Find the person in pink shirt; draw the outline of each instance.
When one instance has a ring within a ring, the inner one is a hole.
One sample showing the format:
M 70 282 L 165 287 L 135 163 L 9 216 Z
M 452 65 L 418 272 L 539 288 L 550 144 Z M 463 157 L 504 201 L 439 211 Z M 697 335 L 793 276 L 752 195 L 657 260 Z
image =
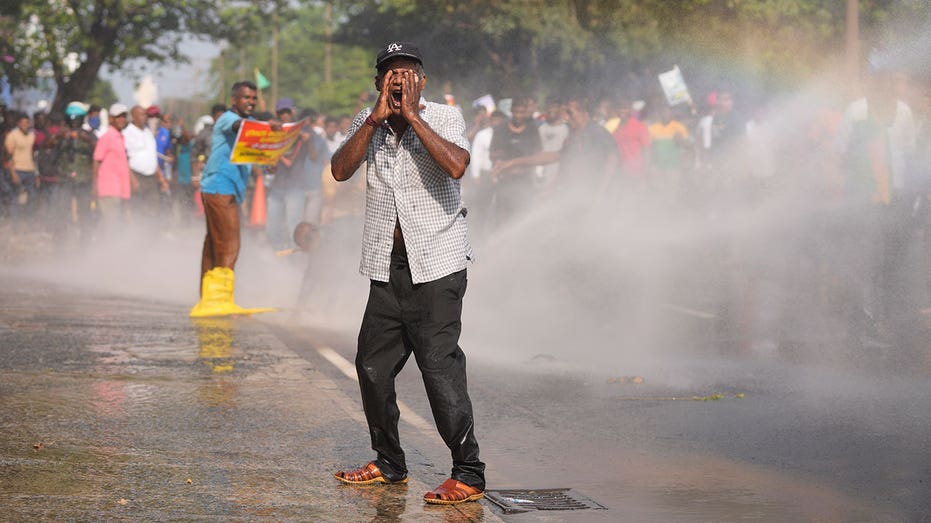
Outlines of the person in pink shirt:
M 627 178 L 636 181 L 643 181 L 645 177 L 645 156 L 650 144 L 650 137 L 648 127 L 640 121 L 637 115 L 632 114 L 630 103 L 621 103 L 621 123 L 613 134 L 620 155 L 622 171 Z
M 94 150 L 93 161 L 92 197 L 96 201 L 100 220 L 105 230 L 111 230 L 124 213 L 124 202 L 128 201 L 131 195 L 130 182 L 130 170 L 123 137 L 121 132 L 128 122 L 128 107 L 117 102 L 110 107 L 110 127 L 98 140 Z

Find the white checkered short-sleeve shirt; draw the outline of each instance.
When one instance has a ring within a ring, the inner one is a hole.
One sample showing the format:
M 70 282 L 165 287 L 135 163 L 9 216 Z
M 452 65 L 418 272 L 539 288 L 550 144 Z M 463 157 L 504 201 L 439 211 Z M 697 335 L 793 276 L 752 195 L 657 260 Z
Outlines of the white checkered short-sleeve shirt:
M 466 209 L 461 199 L 460 181 L 450 177 L 429 154 L 414 131 L 408 127 L 399 143 L 390 127 L 376 128 L 366 154 L 367 170 L 366 208 L 360 273 L 372 280 L 387 282 L 396 218 L 400 225 L 404 238 L 413 283 L 430 282 L 463 269 L 473 253 L 467 237 Z M 460 110 L 454 107 L 430 102 L 422 102 L 421 118 L 442 138 L 469 151 L 465 122 Z M 360 128 L 371 113 L 371 108 L 365 108 L 356 116 L 347 134 L 346 141 Z

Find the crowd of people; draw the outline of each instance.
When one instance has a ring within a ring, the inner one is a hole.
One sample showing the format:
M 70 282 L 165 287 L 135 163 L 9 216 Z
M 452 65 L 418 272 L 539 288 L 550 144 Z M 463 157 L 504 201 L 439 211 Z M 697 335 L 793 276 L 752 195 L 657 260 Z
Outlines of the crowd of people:
M 585 214 L 619 218 L 622 209 L 637 209 L 636 213 L 623 213 L 649 227 L 676 218 L 729 224 L 713 235 L 708 255 L 733 274 L 743 270 L 746 286 L 735 294 L 745 300 L 762 279 L 782 279 L 776 284 L 799 291 L 793 299 L 817 292 L 841 303 L 839 315 L 850 330 L 850 346 L 900 346 L 902 335 L 921 340 L 921 314 L 929 314 L 931 288 L 927 262 L 916 264 L 914 253 L 927 254 L 928 201 L 931 196 L 931 90 L 927 84 L 893 71 L 871 71 L 864 82 L 864 95 L 847 103 L 840 89 L 813 88 L 778 101 L 740 104 L 738 94 L 726 88 L 709 93 L 702 104 L 668 105 L 664 99 L 649 95 L 591 98 L 584 95 L 548 100 L 540 109 L 530 96 L 514 96 L 508 114 L 477 109 L 471 130 L 472 162 L 464 185 L 472 229 L 487 237 L 554 203 L 574 199 L 576 205 L 559 219 L 570 222 Z M 776 259 L 792 268 L 764 275 Z
M 842 96 L 823 96 L 821 90 L 779 103 L 746 103 L 735 88 L 708 92 L 699 102 L 669 106 L 658 91 L 616 93 L 595 98 L 585 94 L 542 99 L 517 93 L 496 109 L 478 105 L 467 115 L 471 160 L 462 184 L 473 240 L 481 244 L 552 200 L 570 195 L 593 195 L 591 205 L 612 206 L 634 201 L 664 212 L 692 211 L 725 216 L 729 210 L 766 204 L 779 198 L 832 210 L 833 219 L 807 227 L 822 234 L 813 242 L 836 247 L 853 269 L 846 277 L 852 302 L 878 327 L 896 315 L 893 304 L 901 295 L 895 276 L 927 219 L 925 209 L 931 181 L 927 159 L 931 109 L 926 85 L 885 71 L 869 76 L 865 97 L 846 105 Z M 0 226 L 22 236 L 45 230 L 58 243 L 89 243 L 131 223 L 165 231 L 199 225 L 203 212 L 198 184 L 211 148 L 212 125 L 228 108 L 218 103 L 192 127 L 157 106 L 91 105 L 72 101 L 62 113 L 25 114 L 3 109 Z M 242 210 L 248 218 L 256 180 L 266 189 L 267 221 L 256 224 L 270 249 L 282 254 L 298 250 L 293 233 L 302 222 L 318 229 L 343 216 L 361 216 L 364 181 L 359 175 L 351 189 L 338 189 L 329 172 L 330 157 L 340 147 L 353 119 L 348 115 L 325 115 L 281 97 L 271 112 L 255 111 L 256 120 L 309 121 L 296 145 L 272 168 L 255 167 Z
M 192 126 L 155 105 L 129 107 L 117 102 L 106 108 L 76 101 L 68 104 L 63 112 L 37 112 L 32 115 L 2 107 L 0 131 L 2 166 L 0 173 L 0 225 L 10 236 L 48 233 L 58 245 L 87 245 L 110 234 L 119 234 L 119 227 L 140 226 L 165 234 L 193 226 L 203 213 L 199 192 L 199 181 L 211 152 L 213 122 L 228 109 L 225 104 L 216 104 Z M 256 113 L 259 119 L 279 118 L 287 122 L 306 118 L 310 122 L 298 145 L 283 157 L 277 169 L 255 169 L 254 176 L 261 176 L 267 189 L 267 223 L 262 222 L 269 243 L 277 252 L 296 247 L 290 233 L 299 221 L 319 222 L 324 213 L 340 213 L 340 203 L 323 211 L 323 171 L 349 125 L 350 117 L 324 116 L 311 109 L 299 110 L 285 97 L 276 104 L 275 113 Z

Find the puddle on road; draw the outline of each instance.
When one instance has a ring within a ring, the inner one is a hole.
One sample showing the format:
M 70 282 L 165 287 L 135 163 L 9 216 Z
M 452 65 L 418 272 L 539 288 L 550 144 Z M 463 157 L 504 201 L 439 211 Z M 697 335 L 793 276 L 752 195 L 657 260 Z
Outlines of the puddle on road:
M 368 446 L 363 437 L 347 443 L 345 435 L 359 428 L 357 422 L 337 409 L 321 413 L 319 403 L 300 401 L 311 389 L 304 380 L 278 381 L 273 370 L 280 360 L 260 331 L 237 332 L 237 324 L 227 321 L 185 323 L 187 336 L 173 343 L 168 335 L 141 334 L 130 341 L 123 335 L 118 343 L 99 343 L 79 337 L 71 354 L 52 370 L 50 366 L 0 371 L 0 502 L 6 516 L 17 520 L 80 520 L 97 521 L 188 520 L 347 521 L 396 521 L 465 523 L 484 520 L 484 507 L 427 509 L 423 505 L 420 488 L 407 491 L 341 489 L 331 475 L 335 458 Z M 108 333 L 87 335 L 105 338 Z

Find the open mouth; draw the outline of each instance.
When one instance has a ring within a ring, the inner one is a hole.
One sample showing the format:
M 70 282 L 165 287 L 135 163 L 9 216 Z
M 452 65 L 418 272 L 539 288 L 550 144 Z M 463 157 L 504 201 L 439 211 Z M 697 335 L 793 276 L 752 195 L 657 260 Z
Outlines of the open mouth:
M 395 91 L 391 93 L 391 98 L 395 106 L 400 106 L 401 104 L 402 99 L 402 95 L 401 91 Z

